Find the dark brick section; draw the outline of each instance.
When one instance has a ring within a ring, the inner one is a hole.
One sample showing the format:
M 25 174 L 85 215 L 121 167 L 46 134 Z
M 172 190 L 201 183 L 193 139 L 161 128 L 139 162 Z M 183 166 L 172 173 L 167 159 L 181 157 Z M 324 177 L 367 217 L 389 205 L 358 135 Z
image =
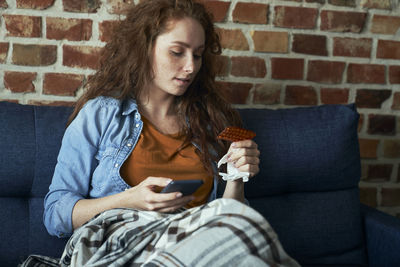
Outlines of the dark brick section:
M 282 79 L 301 80 L 303 79 L 304 61 L 304 59 L 286 58 L 272 58 L 271 60 L 272 72 L 272 78 L 275 79 Z
M 316 105 L 318 101 L 317 99 L 317 95 L 314 87 L 310 86 L 286 86 L 286 91 L 284 103 L 287 105 Z
M 358 89 L 360 90 L 357 90 L 356 100 L 356 104 L 358 108 L 381 108 L 382 104 L 391 96 L 391 90 L 381 89 L 383 90 L 362 89 Z
M 368 170 L 366 180 L 373 181 L 390 181 L 391 176 L 393 169 L 393 165 L 391 164 L 372 164 L 368 165 Z
M 321 24 L 320 28 L 324 31 L 341 32 L 345 32 L 360 33 L 364 27 L 367 15 L 367 13 L 356 12 L 334 11 L 325 10 L 321 12 Z
M 307 80 L 316 82 L 332 84 L 337 84 L 342 82 L 342 78 L 344 71 L 345 67 L 345 63 L 343 62 L 325 61 L 315 60 L 313 61 L 309 61 L 308 65 L 308 69 Z
M 385 135 L 392 136 L 396 134 L 396 116 L 392 115 L 385 115 L 371 114 L 367 117 L 369 118 L 368 129 L 368 134 L 377 135 Z
M 360 190 L 360 202 L 371 207 L 377 207 L 377 188 L 373 187 L 361 187 Z
M 218 87 L 219 87 L 224 98 L 228 101 L 233 104 L 245 104 L 249 95 L 250 89 L 252 88 L 252 84 L 246 83 L 223 82 L 222 82 L 218 82 Z
M 63 0 L 63 5 L 64 11 L 72 12 L 89 13 L 96 13 L 98 8 L 99 9 L 101 5 L 101 1 L 99 0 Z
M 356 7 L 356 0 L 329 0 L 328 3 L 332 5 L 340 6 L 351 7 Z
M 327 56 L 328 55 L 327 46 L 327 40 L 326 36 L 321 35 L 301 34 L 294 34 L 292 47 L 292 51 L 298 53 L 306 54 L 323 56 Z

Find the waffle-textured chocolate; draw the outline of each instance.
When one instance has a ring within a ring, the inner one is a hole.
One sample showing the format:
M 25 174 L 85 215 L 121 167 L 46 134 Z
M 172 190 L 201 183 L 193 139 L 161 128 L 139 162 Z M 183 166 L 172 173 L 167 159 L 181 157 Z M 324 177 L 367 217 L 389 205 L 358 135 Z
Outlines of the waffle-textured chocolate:
M 244 140 L 248 140 L 254 138 L 256 135 L 256 133 L 250 130 L 245 129 L 238 127 L 237 127 L 231 126 L 233 127 L 228 127 L 223 130 L 218 136 L 217 138 L 229 141 L 235 142 Z

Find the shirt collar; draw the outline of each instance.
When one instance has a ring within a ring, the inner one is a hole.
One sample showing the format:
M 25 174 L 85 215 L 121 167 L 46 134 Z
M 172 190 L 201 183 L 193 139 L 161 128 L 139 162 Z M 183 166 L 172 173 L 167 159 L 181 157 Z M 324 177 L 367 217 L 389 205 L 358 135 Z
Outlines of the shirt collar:
M 133 112 L 138 110 L 138 106 L 136 100 L 132 98 L 129 98 L 124 101 L 123 106 L 122 115 L 128 115 L 132 113 Z

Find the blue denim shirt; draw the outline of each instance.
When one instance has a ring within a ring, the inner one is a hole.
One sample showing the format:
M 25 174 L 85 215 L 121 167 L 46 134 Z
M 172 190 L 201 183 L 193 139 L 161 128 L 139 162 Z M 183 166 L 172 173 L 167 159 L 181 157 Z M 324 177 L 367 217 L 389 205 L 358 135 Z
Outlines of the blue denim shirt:
M 57 161 L 53 178 L 44 202 L 44 223 L 49 233 L 61 237 L 69 236 L 73 233 L 72 218 L 72 210 L 78 199 L 99 198 L 121 192 L 131 187 L 120 177 L 120 168 L 134 148 L 139 138 L 143 124 L 135 100 L 131 99 L 123 101 L 108 97 L 98 97 L 87 102 L 77 116 L 65 131 Z M 215 200 L 217 193 L 218 178 L 216 167 L 213 163 L 214 173 L 214 185 L 208 201 Z

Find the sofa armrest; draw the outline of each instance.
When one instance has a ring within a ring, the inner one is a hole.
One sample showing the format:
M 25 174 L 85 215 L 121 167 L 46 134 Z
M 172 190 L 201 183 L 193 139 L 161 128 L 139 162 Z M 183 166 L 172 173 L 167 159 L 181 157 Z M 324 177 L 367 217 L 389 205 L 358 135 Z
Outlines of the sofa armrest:
M 375 209 L 362 204 L 361 209 L 364 221 L 364 225 L 366 234 L 366 241 L 368 256 L 369 266 L 373 267 L 396 266 L 400 266 L 400 219 L 389 215 Z

